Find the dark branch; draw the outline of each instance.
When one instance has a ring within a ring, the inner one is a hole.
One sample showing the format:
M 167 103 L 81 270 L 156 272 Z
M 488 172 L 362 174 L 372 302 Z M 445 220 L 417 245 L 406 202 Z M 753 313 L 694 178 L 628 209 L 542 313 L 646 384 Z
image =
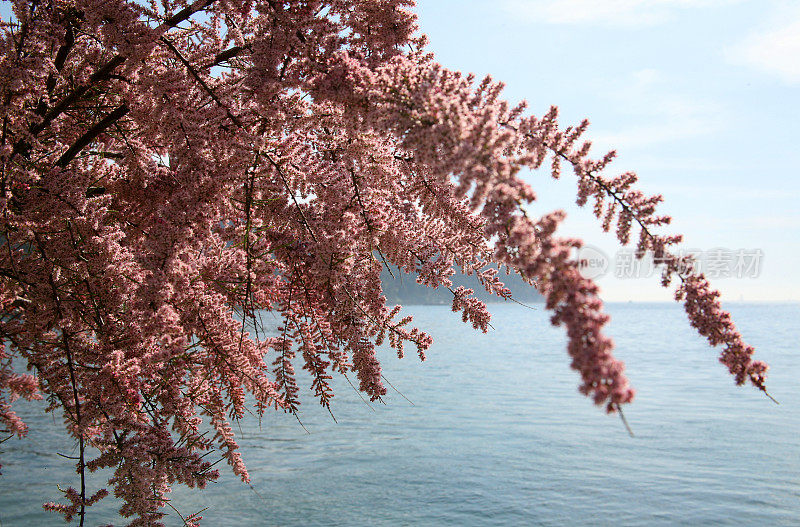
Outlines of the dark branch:
M 111 125 L 128 113 L 130 109 L 125 103 L 117 108 L 96 124 L 82 136 L 59 158 L 55 165 L 63 168 L 71 161 L 75 158 L 80 151 L 87 146 Z
M 214 3 L 217 0 L 199 0 L 198 2 L 186 7 L 171 17 L 166 19 L 164 23 L 172 28 L 176 26 L 190 17 L 194 14 L 204 9 Z
M 46 113 L 38 124 L 32 124 L 28 129 L 30 134 L 34 137 L 46 128 L 60 115 L 79 100 L 97 83 L 108 78 L 115 69 L 124 62 L 127 58 L 118 54 L 91 76 L 88 83 L 77 88 L 63 99 Z M 21 154 L 28 159 L 31 146 L 25 139 L 21 139 L 15 143 L 9 162 L 17 154 Z
M 202 66 L 203 69 L 210 68 L 237 56 L 246 49 L 246 47 L 240 46 L 234 46 L 217 54 L 212 61 Z

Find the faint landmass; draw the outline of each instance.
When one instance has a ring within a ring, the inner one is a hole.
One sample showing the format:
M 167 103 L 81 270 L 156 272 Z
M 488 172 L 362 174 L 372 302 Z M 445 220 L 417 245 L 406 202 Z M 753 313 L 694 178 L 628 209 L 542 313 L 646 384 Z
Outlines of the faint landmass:
M 405 305 L 448 305 L 452 303 L 453 295 L 446 287 L 432 288 L 416 283 L 416 274 L 406 274 L 393 267 L 391 275 L 385 267 L 381 275 L 383 292 L 386 297 L 388 305 L 398 304 Z M 526 283 L 516 274 L 507 275 L 503 273 L 498 275 L 500 279 L 512 292 L 513 298 L 519 302 L 526 303 L 539 303 L 544 301 L 543 297 L 538 293 L 534 287 Z M 502 302 L 512 302 L 502 298 L 489 294 L 474 275 L 470 276 L 457 274 L 451 278 L 453 282 L 452 290 L 460 286 L 471 289 L 475 292 L 474 296 L 487 303 Z

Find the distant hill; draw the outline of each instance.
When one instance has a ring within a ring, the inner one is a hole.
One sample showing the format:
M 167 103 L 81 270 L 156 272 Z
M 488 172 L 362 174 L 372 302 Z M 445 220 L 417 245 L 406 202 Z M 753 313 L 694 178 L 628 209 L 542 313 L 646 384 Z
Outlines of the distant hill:
M 381 276 L 384 294 L 387 298 L 387 304 L 416 305 L 448 305 L 452 303 L 453 295 L 446 287 L 440 287 L 435 289 L 416 283 L 416 274 L 407 274 L 400 272 L 395 268 L 391 269 L 394 277 L 384 268 Z M 539 303 L 544 301 L 543 297 L 536 291 L 534 287 L 526 283 L 516 274 L 507 275 L 499 274 L 500 279 L 512 292 L 513 298 L 522 303 Z M 474 290 L 476 297 L 487 303 L 506 302 L 503 298 L 487 293 L 476 277 L 457 274 L 452 277 L 453 289 L 463 286 Z

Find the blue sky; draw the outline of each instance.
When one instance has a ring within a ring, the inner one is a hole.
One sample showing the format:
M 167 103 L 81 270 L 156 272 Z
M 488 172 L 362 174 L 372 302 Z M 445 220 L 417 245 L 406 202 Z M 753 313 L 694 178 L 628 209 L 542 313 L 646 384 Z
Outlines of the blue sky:
M 438 60 L 451 69 L 490 75 L 507 83 L 506 96 L 513 101 L 527 99 L 531 111 L 540 116 L 552 103 L 560 107 L 562 123 L 571 124 L 588 117 L 592 124 L 585 138 L 593 140 L 597 157 L 612 147 L 620 154 L 611 171 L 637 171 L 643 191 L 665 195 L 661 211 L 674 217 L 670 232 L 685 234 L 684 248 L 708 254 L 715 249 L 761 251 L 757 278 L 722 277 L 714 282 L 727 301 L 800 301 L 800 208 L 800 148 L 800 8 L 800 2 L 718 0 L 420 0 L 417 11 Z M 661 288 L 657 277 L 616 279 L 615 267 L 620 261 L 613 236 L 603 233 L 589 211 L 574 207 L 575 181 L 567 171 L 559 182 L 540 172 L 525 175 L 540 195 L 535 213 L 560 208 L 569 212 L 562 234 L 581 237 L 608 257 L 609 271 L 597 279 L 607 300 L 670 300 L 672 291 Z M 0 12 L 7 17 L 9 2 L 1 1 Z
M 584 116 L 593 123 L 585 137 L 592 140 L 598 156 L 613 147 L 620 156 L 610 168 L 616 172 L 632 170 L 638 173 L 642 190 L 665 195 L 661 210 L 674 218 L 670 231 L 685 234 L 685 249 L 697 249 L 708 255 L 715 249 L 762 251 L 758 278 L 723 277 L 713 282 L 723 293 L 723 299 L 752 301 L 799 300 L 800 222 L 800 149 L 800 2 L 711 0 L 501 0 L 494 2 L 467 0 L 422 0 L 419 5 L 420 23 L 438 60 L 451 69 L 490 75 L 507 83 L 506 96 L 512 100 L 527 99 L 531 111 L 540 116 L 552 103 L 560 107 L 563 124 L 578 123 Z M 569 215 L 562 233 L 580 237 L 610 256 L 610 271 L 597 279 L 607 300 L 671 300 L 671 291 L 660 287 L 658 278 L 615 279 L 616 245 L 612 236 L 602 232 L 590 212 L 574 206 L 575 184 L 568 172 L 557 182 L 541 172 L 526 175 L 540 196 L 536 211 L 563 208 Z

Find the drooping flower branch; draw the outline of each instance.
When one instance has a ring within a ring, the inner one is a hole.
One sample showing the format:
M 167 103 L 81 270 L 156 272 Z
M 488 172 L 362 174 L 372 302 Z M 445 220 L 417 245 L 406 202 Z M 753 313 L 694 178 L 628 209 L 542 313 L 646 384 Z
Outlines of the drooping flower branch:
M 670 223 L 671 217 L 656 215 L 656 205 L 664 199 L 660 195 L 648 196 L 632 188 L 638 177 L 630 171 L 609 179 L 600 174 L 616 154 L 612 151 L 598 161 L 587 159 L 590 143 L 586 142 L 578 149 L 574 149 L 575 142 L 588 126 L 588 121 L 583 121 L 579 127 L 561 134 L 557 133 L 546 144 L 554 153 L 554 160 L 563 159 L 571 164 L 578 180 L 578 204 L 584 206 L 590 197 L 594 198 L 594 215 L 602 221 L 603 230 L 609 231 L 613 222 L 617 223 L 616 236 L 622 245 L 628 244 L 632 224 L 638 224 L 639 236 L 635 255 L 641 259 L 649 252 L 654 261 L 662 266 L 662 285 L 667 288 L 676 276 L 680 282 L 675 293 L 676 300 L 682 301 L 691 324 L 713 346 L 723 346 L 719 359 L 734 376 L 737 384 L 741 385 L 748 381 L 769 396 L 765 385 L 766 363 L 752 360 L 754 348 L 746 344 L 727 312 L 722 309 L 719 299 L 720 293 L 712 287 L 703 275 L 694 272 L 694 262 L 691 257 L 675 255 L 669 248 L 681 241 L 681 235 L 662 235 L 655 233 L 654 229 Z M 546 119 L 555 120 L 556 110 L 552 109 Z M 559 172 L 554 168 L 553 174 L 556 178 Z

